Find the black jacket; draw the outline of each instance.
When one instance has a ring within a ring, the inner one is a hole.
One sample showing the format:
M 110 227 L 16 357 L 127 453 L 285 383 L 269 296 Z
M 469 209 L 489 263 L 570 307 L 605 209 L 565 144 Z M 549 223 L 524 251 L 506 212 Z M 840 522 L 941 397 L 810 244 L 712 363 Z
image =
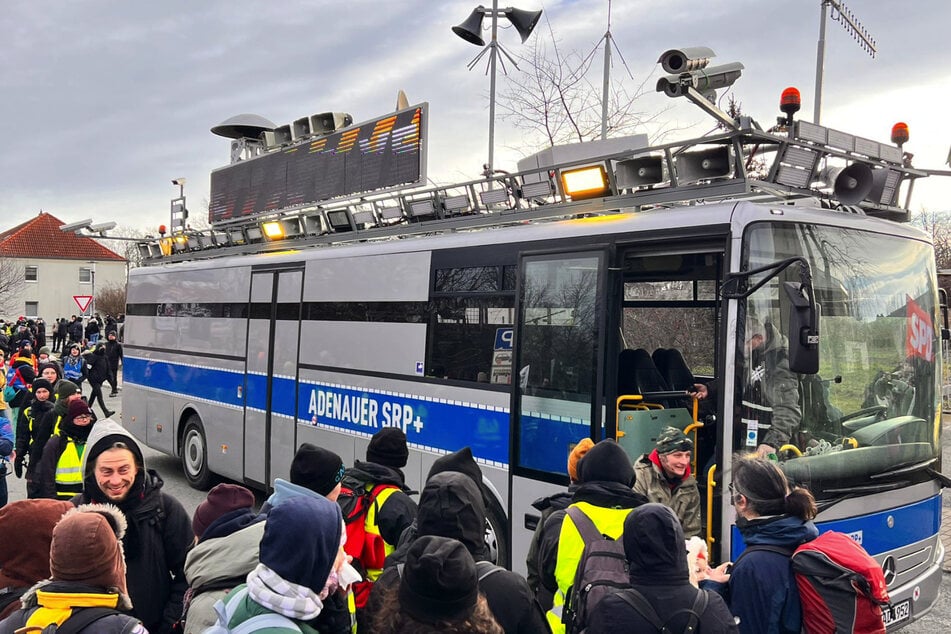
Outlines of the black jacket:
M 392 546 L 396 546 L 403 531 L 412 524 L 417 514 L 417 505 L 408 495 L 413 492 L 406 486 L 404 476 L 399 470 L 375 463 L 355 461 L 354 466 L 347 470 L 343 481 L 346 485 L 347 480 L 392 484 L 401 489 L 391 494 L 377 512 L 377 523 L 379 527 L 381 536 L 386 543 Z
M 684 613 L 674 616 L 677 611 L 691 608 L 700 590 L 691 585 L 684 545 L 684 534 L 679 521 L 673 513 L 661 511 L 660 505 L 652 504 L 640 508 L 633 532 L 629 531 L 630 519 L 625 524 L 624 543 L 625 553 L 630 565 L 631 585 L 642 594 L 654 608 L 661 622 L 666 622 L 671 631 L 684 631 L 689 615 Z M 608 595 L 598 603 L 589 620 L 587 632 L 594 634 L 614 634 L 620 632 L 658 632 L 655 628 L 631 606 L 617 595 Z M 737 626 L 729 609 L 721 597 L 714 592 L 707 591 L 707 605 L 700 617 L 697 632 L 701 634 L 715 634 L 737 632 Z
M 485 559 L 484 537 L 485 511 L 481 490 L 469 476 L 458 472 L 443 472 L 430 479 L 420 498 L 417 526 L 419 535 L 435 535 L 456 539 L 462 543 L 477 561 Z M 484 577 L 479 583 L 479 589 L 485 595 L 487 603 L 495 618 L 507 634 L 546 634 L 550 631 L 544 616 L 524 578 L 511 571 L 500 569 Z M 387 558 L 385 570 L 374 584 L 366 609 L 367 614 L 375 614 L 386 593 L 397 590 L 400 579 L 399 564 L 404 562 L 411 543 L 405 543 Z
M 88 366 L 88 379 L 91 385 L 100 385 L 108 379 L 109 375 L 109 366 L 105 354 L 105 348 L 101 345 L 91 354 L 85 356 Z
M 541 513 L 526 557 L 527 575 L 527 580 L 533 592 L 537 594 L 540 583 L 540 573 L 538 567 L 538 554 L 539 544 L 544 533 L 544 525 L 548 518 L 556 511 L 566 509 L 571 503 L 574 492 L 578 489 L 579 484 L 570 484 L 568 490 L 554 495 L 537 499 L 531 505 Z
M 122 345 L 116 340 L 107 340 L 105 344 L 105 354 L 109 367 L 113 369 L 118 369 L 120 362 L 123 357 Z
M 127 517 L 128 529 L 123 541 L 127 570 L 126 576 L 129 595 L 133 603 L 133 615 L 140 619 L 151 634 L 171 634 L 173 624 L 181 617 L 183 598 L 188 585 L 183 571 L 187 552 L 193 541 L 191 518 L 178 500 L 161 490 L 164 482 L 154 470 L 148 470 L 144 475 L 140 494 L 134 498 L 130 497 L 117 505 Z M 95 501 L 88 494 L 90 486 L 97 487 L 94 474 L 87 468 L 86 492 L 72 500 L 76 505 Z

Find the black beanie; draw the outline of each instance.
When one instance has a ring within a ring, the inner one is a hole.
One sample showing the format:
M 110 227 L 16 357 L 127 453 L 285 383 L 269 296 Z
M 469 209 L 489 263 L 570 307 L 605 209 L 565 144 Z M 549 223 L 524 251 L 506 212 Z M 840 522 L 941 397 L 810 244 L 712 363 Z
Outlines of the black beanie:
M 290 468 L 290 480 L 292 484 L 302 486 L 323 496 L 327 496 L 342 479 L 344 471 L 342 459 L 336 453 L 309 443 L 303 443 L 298 449 L 295 455 Z
M 386 427 L 375 433 L 371 439 L 366 452 L 366 460 L 375 463 L 397 469 L 402 469 L 407 464 L 408 456 L 408 451 L 406 435 L 401 429 L 393 427 Z
M 38 378 L 33 381 L 32 386 L 32 390 L 34 395 L 38 389 L 46 389 L 50 393 L 50 397 L 54 396 L 53 395 L 53 385 L 47 380 L 42 378 Z
M 57 400 L 65 399 L 74 394 L 81 394 L 80 388 L 74 383 L 68 380 L 62 379 L 56 383 L 56 396 Z
M 399 587 L 399 602 L 402 611 L 418 621 L 433 624 L 443 621 L 463 621 L 471 615 L 478 601 L 479 590 L 478 577 L 474 560 L 466 548 L 457 540 L 436 536 L 421 536 L 413 543 L 408 552 Z
M 630 459 L 624 450 L 612 439 L 606 439 L 595 444 L 581 460 L 579 466 L 580 482 L 585 483 L 595 481 L 614 482 L 633 487 L 635 480 L 635 473 Z

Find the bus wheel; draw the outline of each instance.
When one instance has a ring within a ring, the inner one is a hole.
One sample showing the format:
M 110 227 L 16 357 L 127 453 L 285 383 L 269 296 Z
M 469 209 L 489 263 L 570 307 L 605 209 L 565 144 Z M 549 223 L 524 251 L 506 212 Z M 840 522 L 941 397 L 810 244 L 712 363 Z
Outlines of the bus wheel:
M 200 417 L 196 414 L 192 414 L 186 419 L 181 448 L 181 457 L 184 474 L 190 486 L 199 490 L 206 490 L 210 487 L 212 480 L 212 474 L 209 469 L 207 458 L 207 447 L 205 435 Z
M 484 539 L 488 551 L 489 561 L 504 567 L 510 567 L 510 550 L 508 542 L 508 532 L 506 516 L 500 505 L 493 495 L 487 494 L 488 502 L 485 515 L 487 520 Z

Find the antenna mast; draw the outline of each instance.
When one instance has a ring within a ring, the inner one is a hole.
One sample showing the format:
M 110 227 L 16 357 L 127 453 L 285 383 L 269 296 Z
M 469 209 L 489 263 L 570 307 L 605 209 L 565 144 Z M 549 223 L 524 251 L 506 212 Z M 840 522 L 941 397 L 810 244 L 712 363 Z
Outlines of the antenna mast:
M 876 43 L 866 28 L 862 25 L 842 0 L 821 0 L 821 10 L 819 37 L 817 51 L 816 81 L 813 122 L 818 125 L 820 120 L 824 65 L 826 19 L 830 8 L 832 20 L 839 22 L 846 31 L 851 34 L 861 48 L 873 58 L 877 54 Z

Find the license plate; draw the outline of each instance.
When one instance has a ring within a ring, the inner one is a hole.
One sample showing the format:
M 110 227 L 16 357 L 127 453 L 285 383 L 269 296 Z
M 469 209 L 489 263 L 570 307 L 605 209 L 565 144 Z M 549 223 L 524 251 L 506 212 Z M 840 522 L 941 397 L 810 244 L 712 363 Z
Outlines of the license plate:
M 889 608 L 883 609 L 883 614 L 882 618 L 885 626 L 888 627 L 895 625 L 909 619 L 911 614 L 910 607 L 910 600 L 907 600 L 893 605 Z

